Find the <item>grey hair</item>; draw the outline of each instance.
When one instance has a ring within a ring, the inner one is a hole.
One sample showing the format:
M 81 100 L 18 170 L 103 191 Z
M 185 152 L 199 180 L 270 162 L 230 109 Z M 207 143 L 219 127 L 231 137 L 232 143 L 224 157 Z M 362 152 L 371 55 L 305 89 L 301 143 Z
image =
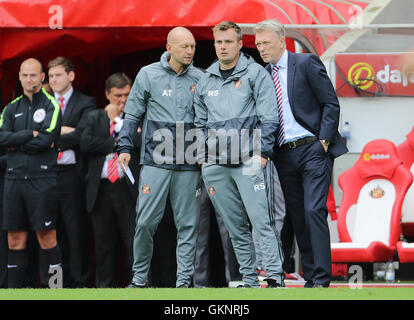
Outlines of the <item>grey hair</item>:
M 272 30 L 280 37 L 278 38 L 285 37 L 285 26 L 275 19 L 268 19 L 260 22 L 256 24 L 254 28 L 254 32 L 255 34 L 262 31 L 267 30 Z

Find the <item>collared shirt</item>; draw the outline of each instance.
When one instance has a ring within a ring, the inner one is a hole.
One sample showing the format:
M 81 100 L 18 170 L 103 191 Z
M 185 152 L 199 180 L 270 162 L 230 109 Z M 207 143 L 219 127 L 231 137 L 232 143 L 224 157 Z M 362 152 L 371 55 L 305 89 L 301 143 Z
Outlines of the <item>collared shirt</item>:
M 116 133 L 119 133 L 122 127 L 123 123 L 123 117 L 124 113 L 122 111 L 119 116 L 119 120 L 120 119 L 115 125 L 115 128 L 114 129 Z M 112 121 L 110 121 L 110 126 L 112 123 Z
M 57 160 L 57 164 L 59 165 L 63 165 L 76 164 L 76 158 L 75 153 L 73 149 L 69 149 L 64 151 L 63 150 L 61 158 Z M 73 92 L 73 87 L 71 87 L 69 91 L 66 92 L 63 96 L 64 100 L 63 101 L 64 106 L 62 110 L 62 116 L 66 110 L 67 105 L 70 98 Z M 60 103 L 59 98 L 62 96 L 56 92 L 54 94 L 55 98 L 58 102 L 60 106 Z
M 66 110 L 67 105 L 70 98 L 73 92 L 73 87 L 71 87 L 69 91 L 68 91 L 63 95 L 64 101 L 63 99 L 64 107 L 62 110 L 62 116 Z M 54 94 L 55 99 L 58 101 L 59 105 L 60 105 L 59 97 L 60 99 L 61 95 L 56 92 Z
M 307 130 L 296 121 L 293 115 L 289 101 L 288 94 L 287 86 L 288 74 L 288 53 L 286 49 L 284 53 L 276 65 L 279 67 L 278 75 L 282 91 L 283 107 L 283 116 L 284 126 L 285 138 L 283 143 L 291 142 L 309 136 L 315 136 Z M 273 77 L 273 69 L 274 65 L 271 63 L 272 73 Z
M 101 179 L 107 179 L 108 177 L 108 163 L 115 155 L 115 153 L 109 153 L 111 154 L 107 154 L 105 160 L 102 170 L 101 175 Z M 119 179 L 123 177 L 124 177 L 124 173 L 121 168 L 120 164 L 118 162 L 117 167 Z

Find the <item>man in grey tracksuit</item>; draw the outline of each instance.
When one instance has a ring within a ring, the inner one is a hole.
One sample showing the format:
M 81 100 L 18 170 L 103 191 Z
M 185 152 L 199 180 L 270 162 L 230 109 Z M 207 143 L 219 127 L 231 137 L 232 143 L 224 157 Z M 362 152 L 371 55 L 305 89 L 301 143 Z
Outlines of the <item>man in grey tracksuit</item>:
M 169 193 L 174 215 L 174 219 L 177 230 L 177 272 L 176 287 L 189 287 L 192 281 L 199 210 L 199 166 L 196 162 L 188 163 L 183 154 L 186 143 L 184 136 L 193 126 L 194 116 L 192 108 L 195 86 L 203 72 L 191 65 L 195 50 L 195 40 L 190 31 L 180 26 L 170 31 L 167 40 L 167 51 L 162 56 L 160 61 L 144 67 L 139 71 L 126 104 L 124 124 L 119 136 L 119 162 L 126 167 L 130 159 L 129 152 L 132 147 L 132 139 L 136 132 L 139 121 L 143 120 L 141 158 L 142 169 L 140 175 L 134 248 L 133 279 L 129 287 L 146 287 L 153 250 L 153 236 L 162 217 Z
M 205 131 L 206 141 L 205 152 L 198 152 L 199 160 L 202 164 L 202 176 L 212 202 L 228 229 L 239 264 L 245 287 L 259 287 L 258 283 L 252 238 L 245 211 L 258 235 L 263 254 L 264 266 L 269 276 L 268 287 L 284 287 L 284 274 L 282 268 L 282 254 L 274 228 L 274 220 L 269 214 L 263 168 L 272 153 L 278 122 L 275 91 L 271 80 L 265 70 L 251 58 L 240 52 L 242 45 L 240 28 L 232 22 L 223 22 L 214 27 L 215 48 L 218 59 L 206 70 L 197 85 L 194 103 L 195 113 L 195 125 Z M 261 132 L 258 144 L 253 131 Z

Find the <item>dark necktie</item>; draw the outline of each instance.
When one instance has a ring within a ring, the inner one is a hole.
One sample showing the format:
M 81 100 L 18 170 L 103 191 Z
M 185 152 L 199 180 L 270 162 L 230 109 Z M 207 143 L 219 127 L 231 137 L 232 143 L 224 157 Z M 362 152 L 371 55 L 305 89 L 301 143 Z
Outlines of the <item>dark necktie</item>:
M 64 109 L 64 97 L 62 96 L 58 98 L 62 113 L 63 115 Z M 63 152 L 59 152 L 58 155 L 57 160 L 58 158 L 58 160 L 62 158 Z

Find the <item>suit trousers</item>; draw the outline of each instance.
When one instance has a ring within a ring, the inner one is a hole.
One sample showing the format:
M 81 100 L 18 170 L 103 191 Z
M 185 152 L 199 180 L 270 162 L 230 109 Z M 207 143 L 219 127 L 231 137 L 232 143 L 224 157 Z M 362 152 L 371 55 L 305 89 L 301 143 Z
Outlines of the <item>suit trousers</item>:
M 119 250 L 119 239 L 121 238 L 125 248 L 125 264 L 128 283 L 132 279 L 131 271 L 133 259 L 133 240 L 135 224 L 135 211 L 132 199 L 129 192 L 128 186 L 125 180 L 127 178 L 122 178 L 113 183 L 106 179 L 101 179 L 98 192 L 97 199 L 91 214 L 93 229 L 95 247 L 96 265 L 96 287 L 100 288 L 111 287 L 115 287 L 115 266 L 117 257 Z
M 294 149 L 277 149 L 273 154 L 272 159 L 278 171 L 286 203 L 287 216 L 291 220 L 301 256 L 302 267 L 305 280 L 325 286 L 329 285 L 331 277 L 331 260 L 329 227 L 327 221 L 328 210 L 326 206 L 333 165 L 333 159 L 330 153 L 325 152 L 321 142 L 317 140 L 313 143 L 302 145 Z
M 172 170 L 145 165 L 141 168 L 139 183 L 139 194 L 137 208 L 136 227 L 134 241 L 134 261 L 133 268 L 134 276 L 133 281 L 139 284 L 147 284 L 148 273 L 153 252 L 153 236 L 164 213 L 168 194 L 170 198 L 174 216 L 174 220 L 177 230 L 177 246 L 176 250 L 177 266 L 177 273 L 176 286 L 190 286 L 192 281 L 194 270 L 194 265 L 195 249 L 199 216 L 200 197 L 199 196 L 199 171 L 184 171 Z
M 154 235 L 153 256 L 152 255 L 151 265 L 148 277 L 148 286 L 153 287 L 161 287 L 168 288 L 175 287 L 176 283 L 177 265 L 176 253 L 177 243 L 177 230 L 176 230 L 171 202 L 167 196 L 165 211 Z
M 281 234 L 281 239 L 284 256 L 283 268 L 286 273 L 295 273 L 295 236 L 290 216 L 286 215 L 285 217 L 283 226 Z
M 60 165 L 58 168 L 58 174 L 57 178 L 58 190 L 57 233 L 59 247 L 61 251 L 64 276 L 64 287 L 85 287 L 90 277 L 91 271 L 90 252 L 89 248 L 90 238 L 90 222 L 86 210 L 84 188 L 75 165 Z
M 210 250 L 209 246 L 210 232 L 210 215 L 214 215 L 216 219 L 224 255 L 225 269 L 225 276 L 226 282 L 241 280 L 241 276 L 238 270 L 239 266 L 236 258 L 228 232 L 221 217 L 216 213 L 207 193 L 204 182 L 201 185 L 201 196 L 200 217 L 196 247 L 195 269 L 194 278 L 194 287 L 210 287 Z

